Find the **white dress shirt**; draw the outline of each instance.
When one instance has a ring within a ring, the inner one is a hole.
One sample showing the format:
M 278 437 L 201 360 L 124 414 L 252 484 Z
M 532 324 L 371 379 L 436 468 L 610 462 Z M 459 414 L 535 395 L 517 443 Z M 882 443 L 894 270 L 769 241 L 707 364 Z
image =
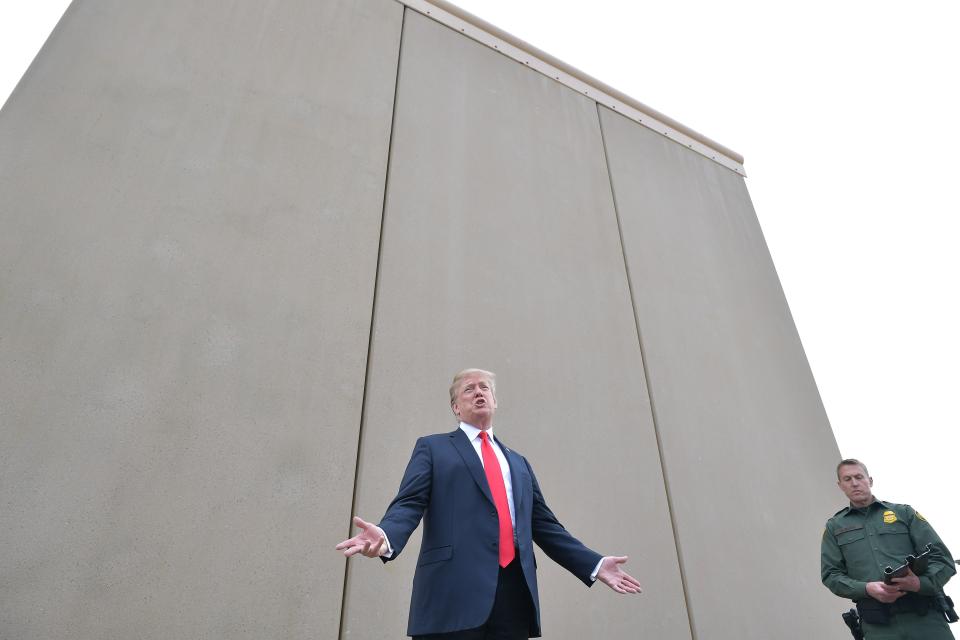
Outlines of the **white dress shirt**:
M 492 426 L 487 431 L 489 440 L 500 465 L 500 469 L 502 474 L 508 502 L 511 520 L 514 531 L 516 530 L 516 518 L 513 493 L 512 488 L 512 481 L 509 464 L 499 445 L 493 437 L 493 430 Z M 471 425 L 460 422 L 459 427 L 467 436 L 477 453 L 483 466 L 483 460 L 481 448 L 482 445 L 481 430 Z

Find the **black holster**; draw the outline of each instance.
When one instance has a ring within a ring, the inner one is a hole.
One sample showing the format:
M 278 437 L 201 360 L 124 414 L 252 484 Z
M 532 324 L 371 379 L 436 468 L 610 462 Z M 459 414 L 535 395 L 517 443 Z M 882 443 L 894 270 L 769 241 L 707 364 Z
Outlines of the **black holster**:
M 950 596 L 946 596 L 942 591 L 934 597 L 934 609 L 943 614 L 948 623 L 956 623 L 960 618 L 954 608 L 954 604 Z
M 856 609 L 851 609 L 847 612 L 841 614 L 842 619 L 850 631 L 854 640 L 864 640 L 861 622 Z

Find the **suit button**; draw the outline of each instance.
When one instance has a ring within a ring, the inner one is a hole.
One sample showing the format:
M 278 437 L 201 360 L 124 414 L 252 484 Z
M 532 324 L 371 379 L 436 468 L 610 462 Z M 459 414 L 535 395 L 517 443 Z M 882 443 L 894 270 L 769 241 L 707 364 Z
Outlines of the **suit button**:
M 496 541 L 491 542 L 491 548 L 496 548 L 498 544 L 498 542 Z

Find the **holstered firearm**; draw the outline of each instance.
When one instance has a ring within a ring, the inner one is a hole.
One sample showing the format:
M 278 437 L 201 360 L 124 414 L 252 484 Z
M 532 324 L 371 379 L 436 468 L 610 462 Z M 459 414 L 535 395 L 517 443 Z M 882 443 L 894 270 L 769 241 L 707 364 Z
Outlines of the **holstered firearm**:
M 908 555 L 904 563 L 896 568 L 888 566 L 884 569 L 884 582 L 889 585 L 893 585 L 892 578 L 901 578 L 906 576 L 908 571 L 912 571 L 915 575 L 919 576 L 926 572 L 932 550 L 932 544 L 928 543 L 925 550 L 918 556 Z
M 944 615 L 948 623 L 954 623 L 960 620 L 954 608 L 954 604 L 951 597 L 941 591 L 934 596 L 934 607 Z
M 841 614 L 843 620 L 850 630 L 854 640 L 864 640 L 864 637 L 859 616 L 856 609 L 851 608 L 848 612 Z

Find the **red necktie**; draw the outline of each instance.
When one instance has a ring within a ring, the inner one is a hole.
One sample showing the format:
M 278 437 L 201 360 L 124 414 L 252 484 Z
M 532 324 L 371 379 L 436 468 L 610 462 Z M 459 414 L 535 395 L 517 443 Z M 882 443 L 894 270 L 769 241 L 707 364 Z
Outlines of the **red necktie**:
M 487 431 L 481 431 L 481 451 L 484 468 L 487 479 L 495 504 L 499 521 L 499 565 L 504 568 L 514 559 L 515 553 L 513 539 L 513 530 L 506 491 L 500 465 L 492 446 L 489 441 Z

